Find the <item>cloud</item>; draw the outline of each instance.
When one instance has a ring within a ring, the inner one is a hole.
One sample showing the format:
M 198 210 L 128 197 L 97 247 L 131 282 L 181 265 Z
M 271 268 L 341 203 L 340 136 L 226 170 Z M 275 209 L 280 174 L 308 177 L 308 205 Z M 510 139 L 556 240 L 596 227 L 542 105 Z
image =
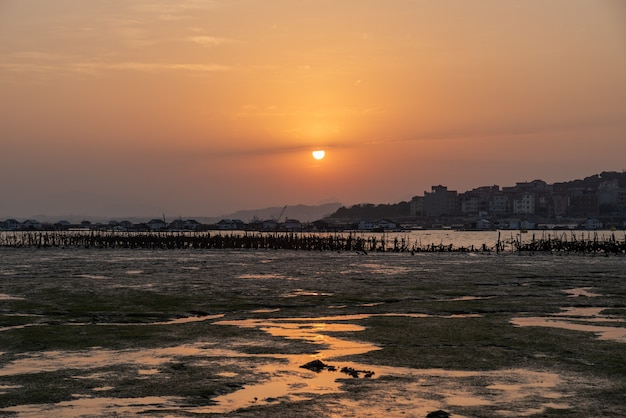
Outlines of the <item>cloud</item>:
M 522 124 L 496 124 L 480 127 L 470 127 L 428 132 L 416 135 L 399 138 L 390 138 L 364 142 L 368 145 L 398 143 L 457 140 L 470 140 L 478 138 L 532 137 L 539 137 L 543 135 L 558 134 L 572 134 L 606 128 L 626 128 L 623 118 L 607 115 L 600 118 L 590 117 L 586 119 L 570 120 L 556 120 L 544 122 L 534 122 L 528 121 Z
M 208 10 L 212 10 L 218 7 L 217 2 L 209 0 L 180 0 L 175 2 L 167 1 L 146 0 L 144 1 L 137 1 L 132 5 L 132 9 L 137 12 L 144 14 L 151 14 L 156 15 L 158 19 L 166 21 L 173 21 L 193 18 L 198 11 Z
M 57 64 L 17 63 L 0 63 L 0 70 L 16 72 L 36 72 L 40 73 L 53 72 L 69 72 L 89 74 L 97 74 L 107 71 L 122 71 L 155 72 L 180 71 L 190 73 L 202 73 L 223 72 L 233 70 L 228 66 L 217 64 L 170 63 L 132 62 L 105 63 L 103 62 L 70 62 L 66 64 Z
M 169 71 L 181 71 L 179 70 L 190 72 L 216 72 L 227 71 L 231 69 L 231 67 L 217 64 L 200 64 L 178 63 L 174 63 L 170 64 L 137 62 L 124 62 L 119 63 L 99 65 L 98 68 L 117 70 L 128 70 L 148 72 Z
M 233 43 L 237 41 L 231 39 L 219 37 L 207 36 L 194 36 L 184 39 L 187 41 L 195 43 L 200 45 L 209 47 L 218 46 L 229 43 Z

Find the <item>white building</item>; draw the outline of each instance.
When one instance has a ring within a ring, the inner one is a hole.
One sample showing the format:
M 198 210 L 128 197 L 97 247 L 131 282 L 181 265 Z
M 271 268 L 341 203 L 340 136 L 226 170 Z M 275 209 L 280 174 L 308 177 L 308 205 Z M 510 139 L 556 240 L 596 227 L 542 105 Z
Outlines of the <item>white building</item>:
M 376 223 L 376 228 L 386 230 L 392 230 L 397 228 L 397 224 L 394 222 L 390 220 L 384 219 L 380 220 Z
M 359 220 L 357 224 L 357 229 L 360 230 L 366 230 L 370 231 L 376 228 L 376 223 L 372 221 L 368 220 Z
M 583 223 L 583 227 L 588 230 L 595 230 L 602 229 L 603 225 L 598 219 L 593 218 L 589 218 Z
M 530 193 L 525 193 L 516 198 L 513 202 L 513 213 L 518 214 L 534 214 L 535 210 L 535 198 L 534 194 Z
M 299 220 L 291 219 L 287 219 L 284 223 L 283 225 L 286 230 L 294 231 L 295 230 L 300 230 L 302 229 L 302 225 L 300 221 Z

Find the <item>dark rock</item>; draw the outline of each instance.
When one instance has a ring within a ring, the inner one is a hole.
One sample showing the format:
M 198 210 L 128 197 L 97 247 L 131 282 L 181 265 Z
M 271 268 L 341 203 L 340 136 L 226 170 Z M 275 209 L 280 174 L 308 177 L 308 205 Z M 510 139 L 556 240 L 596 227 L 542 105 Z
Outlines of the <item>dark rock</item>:
M 434 411 L 427 414 L 426 418 L 448 418 L 452 415 L 451 414 L 445 411 L 441 410 L 436 410 L 438 411 Z
M 354 378 L 358 378 L 359 376 L 359 372 L 353 368 L 351 367 L 342 367 L 341 372 L 348 375 L 353 377 Z
M 363 373 L 365 378 L 371 378 L 375 373 L 374 371 L 362 370 L 358 370 L 351 367 L 343 367 L 340 371 L 343 373 L 348 375 L 354 378 L 359 378 L 361 373 Z
M 329 368 L 329 366 L 319 360 L 314 360 L 312 361 L 307 363 L 299 367 L 304 368 L 318 373 L 326 368 Z

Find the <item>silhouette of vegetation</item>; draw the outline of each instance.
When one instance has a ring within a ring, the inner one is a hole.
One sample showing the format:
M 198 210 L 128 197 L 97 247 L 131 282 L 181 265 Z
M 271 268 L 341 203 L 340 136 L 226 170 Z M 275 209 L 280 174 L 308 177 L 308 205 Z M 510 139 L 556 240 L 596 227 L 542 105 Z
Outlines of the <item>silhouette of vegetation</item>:
M 586 177 L 580 181 L 580 179 L 558 183 L 554 183 L 554 187 L 557 189 L 584 188 L 596 189 L 600 184 L 605 181 L 617 179 L 619 188 L 626 188 L 626 172 L 618 173 L 620 172 L 604 172 Z
M 397 218 L 409 216 L 410 212 L 410 203 L 405 201 L 393 204 L 380 204 L 376 205 L 368 203 L 359 204 L 348 207 L 342 206 L 334 213 L 328 216 L 327 218 L 343 219 L 367 219 L 372 220 L 388 218 Z

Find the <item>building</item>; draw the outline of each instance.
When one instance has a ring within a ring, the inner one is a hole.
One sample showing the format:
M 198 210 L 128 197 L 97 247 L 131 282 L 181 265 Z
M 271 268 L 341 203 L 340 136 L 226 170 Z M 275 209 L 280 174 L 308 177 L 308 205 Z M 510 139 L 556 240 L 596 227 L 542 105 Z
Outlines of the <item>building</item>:
M 1 223 L 0 224 L 0 229 L 11 231 L 16 230 L 20 228 L 20 222 L 19 222 L 15 219 L 8 219 Z
M 489 220 L 483 219 L 479 219 L 476 223 L 476 229 L 484 230 L 488 230 L 493 228 L 492 224 Z
M 616 213 L 620 211 L 619 204 L 619 197 L 620 191 L 618 179 L 609 179 L 611 180 L 606 180 L 599 184 L 597 190 L 599 210 L 602 214 Z
M 586 229 L 589 230 L 595 230 L 602 229 L 603 225 L 602 222 L 597 219 L 593 218 L 589 218 L 587 219 L 586 219 L 582 226 Z
M 218 229 L 221 230 L 235 230 L 239 229 L 239 228 L 236 222 L 230 219 L 221 219 L 217 224 Z
M 535 213 L 535 195 L 532 193 L 523 193 L 517 197 L 513 201 L 513 214 L 522 214 L 531 215 Z
M 423 202 L 424 197 L 422 196 L 416 196 L 411 199 L 410 203 L 410 216 L 423 216 L 423 206 L 424 200 Z
M 479 197 L 475 195 L 469 192 L 459 195 L 459 199 L 461 210 L 462 215 L 475 215 L 479 213 L 479 205 L 480 207 Z
M 284 229 L 291 231 L 295 231 L 300 230 L 302 229 L 302 225 L 300 221 L 295 219 L 287 219 L 283 224 Z
M 274 231 L 277 230 L 279 225 L 277 221 L 273 220 L 264 220 L 262 224 L 262 229 L 265 230 L 270 230 Z
M 27 220 L 21 223 L 20 228 L 24 230 L 40 230 L 42 229 L 42 225 L 39 221 L 30 219 Z
M 376 228 L 376 223 L 370 220 L 362 219 L 357 222 L 357 229 L 360 230 L 365 230 L 370 231 Z
M 396 222 L 386 219 L 381 219 L 383 220 L 379 220 L 376 224 L 376 229 L 387 230 L 393 230 L 397 228 L 398 227 Z
M 447 187 L 439 185 L 440 186 L 432 186 L 431 192 L 424 192 L 423 205 L 423 211 L 425 216 L 435 217 L 442 216 L 451 216 L 457 213 L 457 191 L 448 191 Z
M 570 198 L 570 204 L 568 208 L 568 216 L 592 217 L 599 216 L 599 201 L 597 191 L 592 189 L 588 188 L 586 189 L 575 189 L 571 191 Z
M 151 219 L 147 224 L 148 228 L 152 231 L 161 231 L 166 229 L 167 225 L 165 221 L 161 219 Z
M 491 195 L 488 202 L 488 213 L 494 215 L 503 215 L 511 213 L 510 207 L 510 203 L 509 196 L 501 192 L 498 192 Z
M 553 211 L 554 216 L 563 216 L 567 214 L 569 205 L 569 193 L 564 190 L 560 190 L 552 192 Z

